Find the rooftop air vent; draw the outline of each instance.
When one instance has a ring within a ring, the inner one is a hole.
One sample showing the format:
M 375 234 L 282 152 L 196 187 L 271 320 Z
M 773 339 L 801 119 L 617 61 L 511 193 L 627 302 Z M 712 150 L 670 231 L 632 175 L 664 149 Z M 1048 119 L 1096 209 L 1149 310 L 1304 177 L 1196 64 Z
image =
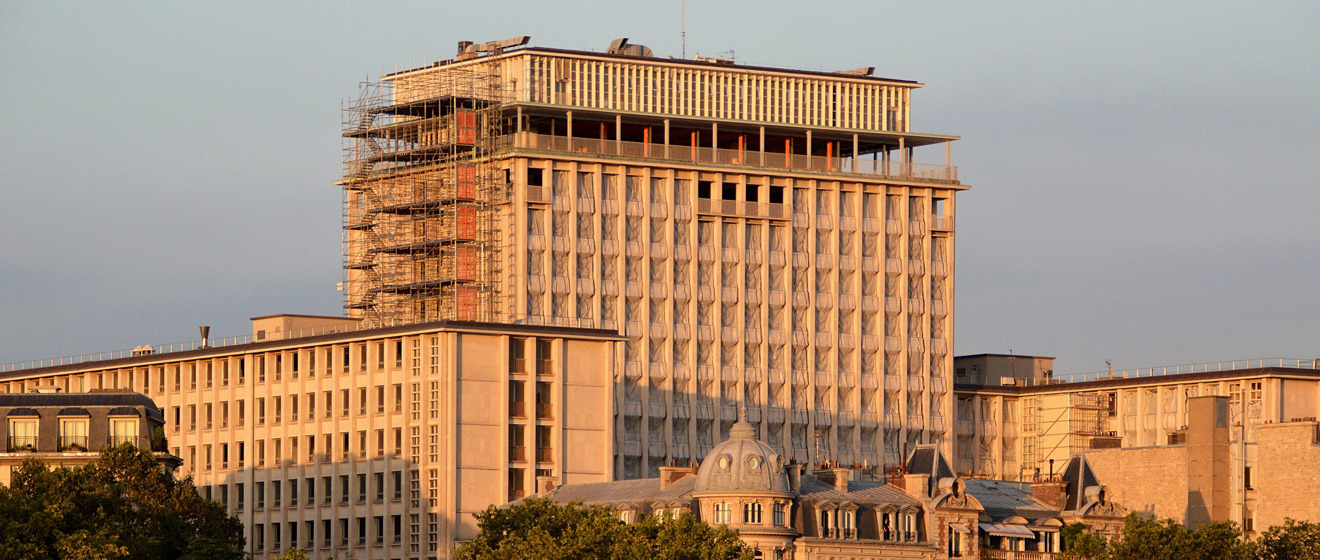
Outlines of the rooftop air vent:
M 639 57 L 654 57 L 653 53 L 651 49 L 643 45 L 634 45 L 628 43 L 628 38 L 619 38 L 612 41 L 607 53 L 608 54 Z

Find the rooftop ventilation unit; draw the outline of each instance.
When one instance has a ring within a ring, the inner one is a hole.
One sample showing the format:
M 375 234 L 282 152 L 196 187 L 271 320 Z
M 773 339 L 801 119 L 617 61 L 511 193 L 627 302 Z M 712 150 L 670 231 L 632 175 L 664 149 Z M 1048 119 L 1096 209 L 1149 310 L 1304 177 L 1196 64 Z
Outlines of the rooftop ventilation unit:
M 654 57 L 653 53 L 651 49 L 643 45 L 635 45 L 627 43 L 629 39 L 625 37 L 613 40 L 606 54 L 640 57 Z

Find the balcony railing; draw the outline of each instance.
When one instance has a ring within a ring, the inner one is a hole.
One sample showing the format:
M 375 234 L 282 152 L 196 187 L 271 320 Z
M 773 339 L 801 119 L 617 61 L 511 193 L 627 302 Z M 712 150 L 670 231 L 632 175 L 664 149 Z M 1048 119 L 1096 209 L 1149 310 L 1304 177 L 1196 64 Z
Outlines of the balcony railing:
M 9 436 L 7 452 L 36 451 L 37 440 L 36 436 Z
M 113 447 L 116 447 L 125 443 L 130 444 L 137 448 L 138 444 L 138 437 L 130 435 L 111 435 L 108 443 Z
M 983 549 L 984 557 L 993 560 L 1051 560 L 1056 557 L 1054 553 L 1031 551 L 1019 551 L 988 549 Z
M 88 440 L 87 436 L 60 436 L 59 441 L 59 451 L 88 451 Z
M 537 462 L 549 462 L 553 461 L 553 448 L 547 447 L 536 447 L 536 458 Z
M 548 419 L 553 418 L 553 405 L 550 403 L 536 403 L 536 418 Z
M 518 462 L 522 462 L 526 461 L 526 446 L 510 446 L 510 461 Z
M 954 183 L 958 183 L 957 166 L 952 166 L 858 159 L 847 157 L 812 156 L 745 150 L 673 145 L 541 135 L 534 133 L 515 134 L 514 147 L 518 149 L 618 156 L 622 157 L 757 167 L 765 167 L 865 175 Z
M 525 408 L 526 402 L 510 402 L 510 416 L 516 418 L 522 418 L 526 416 Z

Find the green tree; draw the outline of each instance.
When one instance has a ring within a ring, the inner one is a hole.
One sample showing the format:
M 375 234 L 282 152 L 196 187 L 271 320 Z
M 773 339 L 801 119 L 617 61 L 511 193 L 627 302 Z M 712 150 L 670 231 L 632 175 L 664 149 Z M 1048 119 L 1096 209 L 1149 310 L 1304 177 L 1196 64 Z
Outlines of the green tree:
M 1089 526 L 1083 523 L 1076 522 L 1065 526 L 1061 530 L 1062 552 L 1057 556 L 1061 560 L 1108 560 L 1111 556 L 1110 548 L 1112 544 L 1108 538 L 1091 530 Z
M 1260 547 L 1259 551 L 1261 560 L 1320 560 L 1320 523 L 1306 522 L 1301 522 L 1288 518 L 1283 525 L 1271 527 L 1263 533 L 1258 543 Z
M 1192 531 L 1171 519 L 1155 520 L 1132 513 L 1125 520 L 1121 540 L 1110 544 L 1109 551 L 1113 560 L 1252 560 L 1257 556 L 1254 543 L 1241 541 L 1241 532 L 1232 521 L 1207 523 Z
M 100 458 L 83 467 L 50 469 L 43 463 L 31 458 L 13 472 L 10 487 L 0 488 L 0 548 L 10 558 L 26 560 L 78 559 L 83 560 L 116 560 L 126 558 L 152 560 L 244 559 L 243 525 L 235 518 L 228 516 L 222 507 L 200 495 L 189 479 L 179 480 L 164 472 L 153 455 L 127 444 L 104 450 Z
M 735 532 L 723 527 L 712 527 L 689 515 L 670 520 L 648 516 L 631 525 L 621 522 L 611 508 L 603 506 L 584 507 L 576 503 L 562 505 L 546 498 L 531 498 L 504 509 L 492 506 L 477 515 L 479 534 L 456 552 L 455 560 L 496 560 L 529 558 L 618 560 L 638 558 L 655 558 L 673 560 L 750 560 L 753 552 L 744 545 Z

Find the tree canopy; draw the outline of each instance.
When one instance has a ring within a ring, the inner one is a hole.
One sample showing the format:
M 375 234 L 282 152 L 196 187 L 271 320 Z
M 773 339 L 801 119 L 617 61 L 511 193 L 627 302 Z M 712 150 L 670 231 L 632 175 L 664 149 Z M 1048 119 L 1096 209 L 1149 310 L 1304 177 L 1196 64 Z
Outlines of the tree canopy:
M 1171 519 L 1156 520 L 1133 513 L 1125 519 L 1121 540 L 1114 540 L 1090 531 L 1085 525 L 1076 524 L 1066 527 L 1064 533 L 1064 552 L 1059 555 L 1060 560 L 1253 560 L 1320 560 L 1320 525 L 1290 521 L 1282 528 L 1272 528 L 1256 541 L 1246 541 L 1235 523 L 1230 521 L 1207 523 L 1192 531 Z M 1302 551 L 1309 551 L 1311 556 L 1304 555 Z
M 503 509 L 492 506 L 477 515 L 479 533 L 473 540 L 463 545 L 455 555 L 455 560 L 495 560 L 531 558 L 616 560 L 639 558 L 653 558 L 671 560 L 750 560 L 754 554 L 739 538 L 736 532 L 722 526 L 711 527 L 688 513 L 673 519 L 647 515 L 634 524 L 624 524 L 611 508 L 603 506 L 585 507 L 577 503 L 562 505 L 546 498 L 530 498 Z
M 1291 519 L 1286 519 L 1284 525 L 1271 527 L 1262 534 L 1259 540 L 1261 560 L 1320 560 L 1320 523 L 1308 522 L 1301 522 Z
M 104 450 L 100 458 L 82 467 L 49 469 L 44 463 L 31 458 L 13 472 L 10 487 L 0 487 L 0 549 L 10 558 L 29 560 L 107 560 L 128 559 L 163 560 L 244 559 L 243 527 L 237 518 L 229 516 L 220 505 L 201 496 L 189 479 L 178 480 L 163 470 L 153 455 L 127 444 Z

